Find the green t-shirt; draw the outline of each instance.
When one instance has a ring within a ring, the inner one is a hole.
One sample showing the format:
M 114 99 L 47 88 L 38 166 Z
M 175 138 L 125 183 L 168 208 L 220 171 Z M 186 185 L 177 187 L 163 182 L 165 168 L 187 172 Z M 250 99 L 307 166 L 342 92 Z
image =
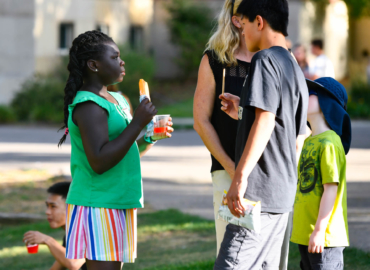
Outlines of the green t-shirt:
M 325 247 L 349 246 L 349 242 L 347 216 L 347 199 L 346 176 L 346 159 L 344 150 L 340 138 L 334 131 L 330 130 L 322 133 L 318 135 L 309 137 L 305 141 L 299 163 L 298 170 L 298 177 L 299 177 L 294 207 L 293 228 L 291 240 L 292 242 L 303 245 L 308 245 L 310 237 L 314 229 L 318 217 L 321 199 L 324 191 L 323 184 L 334 183 L 338 183 L 337 197 L 334 206 L 325 234 Z
M 107 111 L 108 115 L 108 132 L 110 141 L 116 139 L 129 124 L 132 119 L 129 106 L 127 102 L 122 95 L 113 92 L 109 92 L 117 101 L 119 105 L 114 104 L 99 96 L 87 91 L 78 91 L 73 103 L 69 107 L 69 115 L 68 124 L 71 141 L 72 152 L 71 155 L 71 165 L 72 183 L 66 201 L 69 204 L 102 208 L 121 209 L 143 208 L 143 195 L 139 152 L 136 141 L 131 147 L 123 159 L 114 167 L 100 175 L 94 172 L 89 163 L 83 147 L 80 131 L 78 127 L 72 122 L 72 113 L 76 104 L 88 101 L 94 102 Z

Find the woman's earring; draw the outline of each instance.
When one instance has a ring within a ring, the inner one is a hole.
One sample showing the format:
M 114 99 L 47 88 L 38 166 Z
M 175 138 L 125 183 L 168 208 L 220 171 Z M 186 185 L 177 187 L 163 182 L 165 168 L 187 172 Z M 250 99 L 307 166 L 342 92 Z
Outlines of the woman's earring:
M 95 72 L 98 72 L 98 69 L 95 69 Z

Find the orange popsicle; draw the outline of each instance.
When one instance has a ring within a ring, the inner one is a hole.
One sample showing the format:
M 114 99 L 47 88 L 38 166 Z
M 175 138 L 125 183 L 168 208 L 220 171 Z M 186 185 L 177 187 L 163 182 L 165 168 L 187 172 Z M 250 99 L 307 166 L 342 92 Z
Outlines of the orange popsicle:
M 140 95 L 144 95 L 148 97 L 148 98 L 150 102 L 150 96 L 148 84 L 145 80 L 141 79 L 140 78 L 139 83 Z

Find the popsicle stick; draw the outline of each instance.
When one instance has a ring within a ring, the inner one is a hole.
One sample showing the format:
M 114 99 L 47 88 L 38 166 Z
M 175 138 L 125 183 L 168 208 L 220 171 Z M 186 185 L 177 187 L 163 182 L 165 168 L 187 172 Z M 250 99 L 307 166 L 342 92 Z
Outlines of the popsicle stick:
M 224 94 L 225 86 L 225 76 L 226 70 L 224 67 L 223 72 L 223 76 L 222 91 L 222 96 Z

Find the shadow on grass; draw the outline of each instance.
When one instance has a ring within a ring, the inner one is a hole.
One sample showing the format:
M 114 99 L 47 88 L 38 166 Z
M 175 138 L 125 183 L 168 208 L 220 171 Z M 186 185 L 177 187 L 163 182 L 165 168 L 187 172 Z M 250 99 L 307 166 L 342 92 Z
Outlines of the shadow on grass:
M 125 264 L 123 269 L 132 270 L 186 270 L 184 269 L 201 270 L 212 269 L 215 260 L 216 246 L 215 234 L 213 221 L 205 220 L 199 217 L 181 213 L 179 210 L 170 209 L 151 213 L 139 214 L 138 219 L 138 258 L 134 264 Z M 28 254 L 22 240 L 23 234 L 29 230 L 37 230 L 52 236 L 60 242 L 64 234 L 64 230 L 51 230 L 47 222 L 27 224 L 15 226 L 2 226 L 0 232 L 0 269 L 48 269 L 54 261 L 46 246 L 40 246 L 39 253 L 34 255 Z M 361 270 L 370 269 L 370 254 L 353 248 L 346 248 L 344 254 L 345 265 L 344 269 Z M 289 270 L 298 270 L 300 258 L 297 245 L 291 243 L 289 258 Z

